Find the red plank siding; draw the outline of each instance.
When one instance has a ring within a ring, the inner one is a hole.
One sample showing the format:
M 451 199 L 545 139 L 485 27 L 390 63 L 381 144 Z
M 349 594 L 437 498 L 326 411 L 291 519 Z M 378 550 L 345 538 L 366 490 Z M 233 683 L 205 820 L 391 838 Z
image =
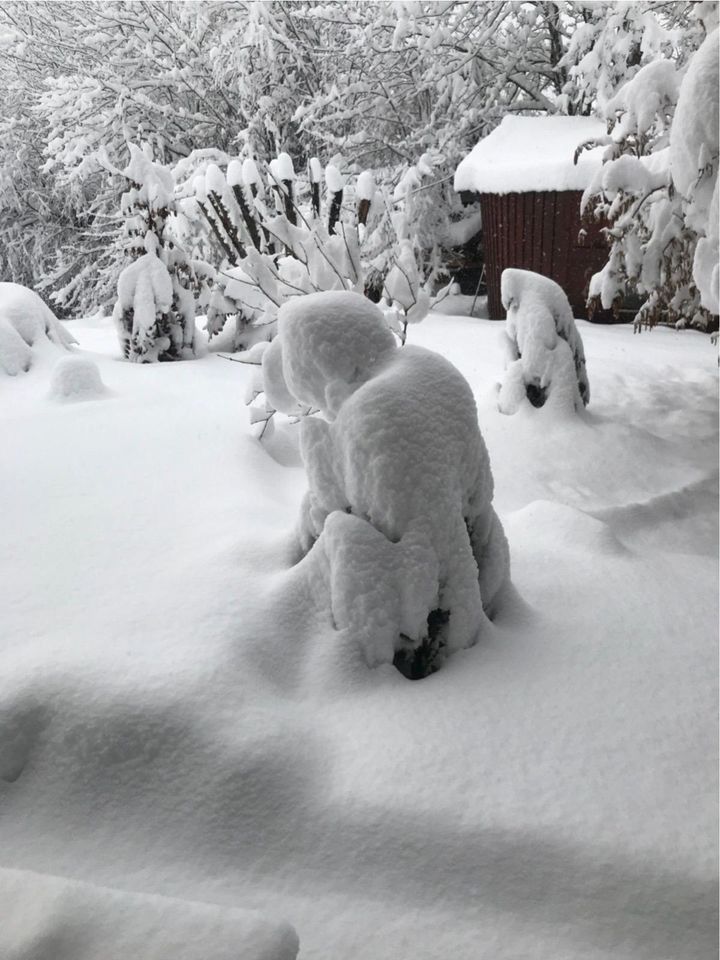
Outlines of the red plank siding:
M 532 270 L 552 278 L 564 288 L 576 316 L 586 317 L 585 303 L 590 276 L 602 268 L 607 256 L 599 224 L 585 227 L 586 236 L 582 244 L 577 243 L 580 230 L 580 191 L 567 191 L 498 195 L 484 194 L 480 196 L 483 219 L 483 236 L 489 311 L 491 317 L 497 319 L 504 317 L 500 296 L 500 279 L 503 270 L 509 267 Z

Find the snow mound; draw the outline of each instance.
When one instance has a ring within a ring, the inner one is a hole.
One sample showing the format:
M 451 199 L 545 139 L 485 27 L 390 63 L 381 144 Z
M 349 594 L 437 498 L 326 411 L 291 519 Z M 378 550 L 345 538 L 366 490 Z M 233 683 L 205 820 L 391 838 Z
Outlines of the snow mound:
M 397 347 L 376 306 L 354 293 L 325 293 L 294 300 L 280 309 L 278 339 L 265 355 L 264 366 L 271 379 L 266 388 L 272 401 L 289 406 L 292 399 L 319 407 L 329 419 L 305 418 L 301 424 L 301 452 L 310 483 L 301 514 L 299 537 L 302 552 L 313 554 L 336 628 L 353 635 L 371 666 L 394 661 L 409 676 L 425 676 L 443 653 L 473 645 L 489 615 L 493 614 L 509 575 L 509 552 L 502 528 L 492 506 L 493 484 L 487 451 L 479 430 L 473 392 L 458 370 L 440 355 L 419 347 Z
M 70 333 L 64 328 L 41 298 L 33 291 L 16 283 L 0 282 L 0 368 L 11 376 L 28 371 L 32 365 L 34 350 L 48 342 L 65 349 L 76 342 Z
M 576 327 L 570 305 L 563 291 L 554 281 L 533 272 L 506 268 L 501 277 L 501 293 L 503 305 L 507 311 L 506 334 L 506 371 L 498 396 L 498 406 L 502 413 L 513 414 L 525 403 L 567 412 L 580 409 L 589 402 L 590 393 L 582 341 Z
M 101 379 L 99 368 L 95 362 L 86 358 L 74 356 L 60 359 L 56 364 L 52 373 L 50 392 L 51 398 L 62 400 L 82 400 L 95 399 L 105 394 L 107 390 Z
M 128 960 L 159 960 L 171 957 L 175 960 L 252 960 L 294 960 L 298 950 L 297 935 L 288 924 L 268 919 L 258 912 L 143 894 L 132 893 L 22 870 L 1 869 L 0 886 L 4 917 L 0 930 L 0 954 L 14 960 L 58 960 L 60 956 L 80 960 Z

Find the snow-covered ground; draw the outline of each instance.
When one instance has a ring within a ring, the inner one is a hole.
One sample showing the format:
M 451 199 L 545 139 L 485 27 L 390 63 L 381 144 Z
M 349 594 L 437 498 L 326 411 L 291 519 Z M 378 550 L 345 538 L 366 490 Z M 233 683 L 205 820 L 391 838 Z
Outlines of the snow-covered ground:
M 0 923 L 0 956 L 26 960 L 134 958 L 285 958 L 295 954 L 290 922 L 300 937 L 300 960 L 707 960 L 716 950 L 717 353 L 704 335 L 660 329 L 636 337 L 628 326 L 602 327 L 580 322 L 593 398 L 586 413 L 556 420 L 533 408 L 503 417 L 495 408 L 494 385 L 503 371 L 498 323 L 435 315 L 410 330 L 409 341 L 436 349 L 458 366 L 473 387 L 495 477 L 495 503 L 511 543 L 513 580 L 522 599 L 505 611 L 481 645 L 454 655 L 438 674 L 413 684 L 388 665 L 373 671 L 334 657 L 332 633 L 299 567 L 291 567 L 290 538 L 306 483 L 296 449 L 296 427 L 285 420 L 264 446 L 252 438 L 243 396 L 253 369 L 212 355 L 189 362 L 143 366 L 121 362 L 110 321 L 73 321 L 74 354 L 99 365 L 100 386 L 90 368 L 52 373 L 62 348 L 43 344 L 29 372 L 0 378 L 0 619 L 0 853 L 3 902 L 14 906 L 14 924 Z

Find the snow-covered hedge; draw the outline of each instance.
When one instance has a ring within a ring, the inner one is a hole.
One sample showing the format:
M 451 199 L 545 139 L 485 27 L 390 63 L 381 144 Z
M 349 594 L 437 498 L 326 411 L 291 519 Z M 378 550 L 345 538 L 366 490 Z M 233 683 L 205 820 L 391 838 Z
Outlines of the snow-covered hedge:
M 76 342 L 40 297 L 33 291 L 16 283 L 0 282 L 0 369 L 12 377 L 31 368 L 34 356 L 42 345 L 50 343 L 64 349 Z
M 561 287 L 550 279 L 530 271 L 506 268 L 501 277 L 501 301 L 507 312 L 505 339 L 507 351 L 507 366 L 498 396 L 498 403 L 501 413 L 513 414 L 527 401 L 535 407 L 547 406 L 560 410 L 579 410 L 589 402 L 590 393 L 582 341 L 575 324 L 571 307 Z
M 279 335 L 263 358 L 267 396 L 278 409 L 297 414 L 298 405 L 318 409 L 323 417 L 305 417 L 301 424 L 301 450 L 310 483 L 299 524 L 300 548 L 317 567 L 325 586 L 327 605 L 337 628 L 360 644 L 368 665 L 394 662 L 409 677 L 421 677 L 436 669 L 444 654 L 473 644 L 488 615 L 493 615 L 509 577 L 509 551 L 502 527 L 492 505 L 493 483 L 487 451 L 478 426 L 472 390 L 457 369 L 436 353 L 414 346 L 398 347 L 378 308 L 357 293 L 339 292 L 309 295 L 285 303 L 279 313 Z

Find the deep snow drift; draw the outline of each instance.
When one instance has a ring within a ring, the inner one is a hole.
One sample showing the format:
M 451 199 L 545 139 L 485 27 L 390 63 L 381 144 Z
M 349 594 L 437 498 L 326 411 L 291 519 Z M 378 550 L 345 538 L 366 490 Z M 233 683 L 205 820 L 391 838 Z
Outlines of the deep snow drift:
M 495 385 L 503 373 L 499 323 L 433 315 L 411 331 L 410 342 L 442 352 L 472 384 L 495 479 L 495 505 L 508 534 L 519 601 L 494 623 L 480 645 L 454 655 L 433 677 L 411 684 L 389 664 L 376 669 L 334 655 L 335 635 L 302 564 L 293 567 L 289 538 L 306 488 L 297 448 L 297 425 L 281 419 L 264 447 L 252 438 L 242 396 L 255 369 L 211 356 L 189 362 L 146 366 L 120 362 L 110 321 L 75 321 L 76 355 L 96 362 L 108 393 L 82 403 L 58 403 L 48 396 L 56 355 L 40 356 L 26 375 L 0 378 L 2 666 L 0 673 L 0 858 L 22 910 L 23 960 L 56 960 L 61 946 L 73 960 L 97 960 L 97 925 L 122 915 L 128 945 L 158 921 L 182 914 L 187 957 L 219 960 L 252 909 L 273 918 L 263 927 L 278 958 L 294 948 L 285 920 L 300 934 L 300 960 L 516 960 L 704 960 L 716 951 L 717 354 L 704 335 L 660 329 L 635 337 L 630 328 L 580 324 L 593 391 L 589 409 L 563 421 L 529 407 L 508 418 L 497 411 Z M 16 922 L 0 925 L 0 955 L 14 957 Z

